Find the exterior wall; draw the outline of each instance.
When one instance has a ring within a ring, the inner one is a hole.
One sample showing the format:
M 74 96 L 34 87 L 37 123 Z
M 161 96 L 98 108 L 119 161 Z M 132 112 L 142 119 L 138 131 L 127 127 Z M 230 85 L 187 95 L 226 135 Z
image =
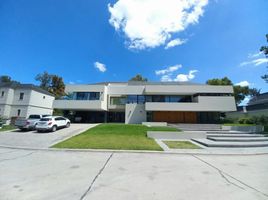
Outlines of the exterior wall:
M 178 103 L 155 102 L 146 102 L 145 105 L 145 110 L 148 111 L 205 111 L 232 111 L 236 110 L 236 106 L 235 104 L 234 97 L 228 96 L 213 97 L 209 96 L 200 96 L 196 98 L 198 102 Z
M 11 106 L 10 115 L 9 117 L 18 117 L 18 116 L 18 110 L 22 110 L 20 111 L 20 115 L 19 117 L 23 117 L 26 118 L 28 113 L 28 106 L 18 105 L 13 105 L 15 106 Z
M 1 96 L 2 91 L 4 92 L 4 96 L 2 97 L 0 96 L 0 104 L 12 104 L 13 99 L 14 95 L 14 90 L 10 88 L 0 88 L 0 94 Z
M 263 109 L 261 110 L 247 111 L 247 113 L 242 112 L 244 111 L 231 112 L 227 112 L 226 115 L 227 118 L 233 118 L 248 117 L 257 116 L 261 116 L 263 115 L 268 116 L 268 109 Z
M 66 85 L 65 91 L 66 93 L 75 92 L 104 92 L 105 86 L 103 85 L 87 85 L 83 84 L 85 85 Z
M 30 96 L 29 105 L 34 106 L 40 107 L 41 108 L 45 108 L 52 109 L 53 102 L 55 98 L 52 96 L 45 94 L 32 90 Z
M 135 85 L 136 86 L 122 85 L 110 85 L 106 88 L 108 88 L 108 95 L 140 95 L 144 94 L 145 88 L 145 86 Z
M 12 105 L 29 105 L 30 102 L 31 90 L 27 89 L 17 89 L 14 91 L 14 95 Z M 22 100 L 18 99 L 20 98 L 20 93 L 24 93 L 24 96 Z
M 98 111 L 105 110 L 102 106 L 102 101 L 96 100 L 61 100 L 55 100 L 53 104 L 53 108 L 60 109 L 77 110 L 93 110 Z
M 125 121 L 126 124 L 138 124 L 144 122 L 146 122 L 146 117 L 147 117 L 144 104 L 126 104 Z
M 34 114 L 48 114 L 52 115 L 53 113 L 53 109 L 49 108 L 45 108 L 30 106 L 27 107 L 27 112 L 26 117 L 29 117 L 29 115 Z

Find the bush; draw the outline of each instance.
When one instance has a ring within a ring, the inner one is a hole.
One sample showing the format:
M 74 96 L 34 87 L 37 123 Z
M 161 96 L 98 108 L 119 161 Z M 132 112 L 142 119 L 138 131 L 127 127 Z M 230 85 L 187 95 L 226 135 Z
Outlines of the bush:
M 238 121 L 239 124 L 254 124 L 254 122 L 252 118 L 239 118 Z
M 230 123 L 231 124 L 236 122 L 236 119 L 230 118 L 220 118 L 220 123 L 225 124 L 227 123 L 228 125 Z

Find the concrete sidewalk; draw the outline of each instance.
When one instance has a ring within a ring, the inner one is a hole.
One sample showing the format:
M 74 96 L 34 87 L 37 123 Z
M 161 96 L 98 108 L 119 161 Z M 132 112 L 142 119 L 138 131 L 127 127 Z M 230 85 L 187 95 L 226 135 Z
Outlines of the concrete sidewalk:
M 268 167 L 268 155 L 243 156 L 197 155 L 123 153 L 72 152 L 56 151 L 49 151 L 19 150 L 0 148 L 0 200 L 15 200 L 19 199 L 28 200 L 45 200 L 49 199 L 58 200 L 75 200 L 80 199 L 101 200 L 105 199 L 116 200 L 135 200 L 140 199 L 145 200 L 158 199 L 179 200 L 177 199 L 194 200 L 199 199 L 216 200 L 235 200 L 240 199 L 247 200 L 258 199 L 263 200 L 268 198 L 268 175 L 267 171 Z

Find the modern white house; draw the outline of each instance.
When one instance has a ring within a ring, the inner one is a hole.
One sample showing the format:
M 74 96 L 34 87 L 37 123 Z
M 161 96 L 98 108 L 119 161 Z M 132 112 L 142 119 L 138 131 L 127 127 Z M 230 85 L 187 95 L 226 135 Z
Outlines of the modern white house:
M 0 117 L 7 119 L 14 117 L 27 117 L 31 114 L 52 114 L 53 111 L 52 107 L 55 97 L 48 92 L 38 87 L 31 84 L 20 84 L 11 82 L 13 83 L 0 83 Z
M 64 110 L 64 113 L 74 121 L 79 122 L 124 122 L 128 124 L 146 122 L 190 123 L 212 123 L 219 119 L 221 112 L 236 111 L 236 107 L 235 100 L 233 96 L 233 86 L 216 86 L 201 84 L 170 82 L 105 82 L 103 83 L 76 85 L 67 85 L 65 91 L 68 95 L 62 99 L 54 101 L 53 108 Z

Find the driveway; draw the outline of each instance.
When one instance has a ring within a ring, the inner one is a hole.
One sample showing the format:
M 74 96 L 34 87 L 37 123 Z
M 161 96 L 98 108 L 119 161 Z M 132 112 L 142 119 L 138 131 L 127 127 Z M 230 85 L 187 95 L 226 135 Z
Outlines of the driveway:
M 17 150 L 5 148 L 0 148 L 0 188 L 1 200 L 15 200 L 19 199 L 28 200 L 45 200 L 49 199 L 58 200 L 103 200 L 107 199 L 112 200 L 161 200 L 165 199 L 172 200 L 194 200 L 199 199 L 216 200 L 236 200 L 240 199 L 247 200 L 263 200 L 268 199 L 268 155 L 245 156 L 199 155 L 160 154 L 138 153 L 117 153 L 83 152 L 57 151 L 27 150 Z
M 47 148 L 61 141 L 71 137 L 97 125 L 98 124 L 71 124 L 70 128 L 65 128 L 58 130 L 55 132 L 49 132 L 39 133 L 36 131 L 29 131 L 25 132 L 18 130 L 16 130 L 0 133 L 0 146 L 26 147 L 31 148 Z

